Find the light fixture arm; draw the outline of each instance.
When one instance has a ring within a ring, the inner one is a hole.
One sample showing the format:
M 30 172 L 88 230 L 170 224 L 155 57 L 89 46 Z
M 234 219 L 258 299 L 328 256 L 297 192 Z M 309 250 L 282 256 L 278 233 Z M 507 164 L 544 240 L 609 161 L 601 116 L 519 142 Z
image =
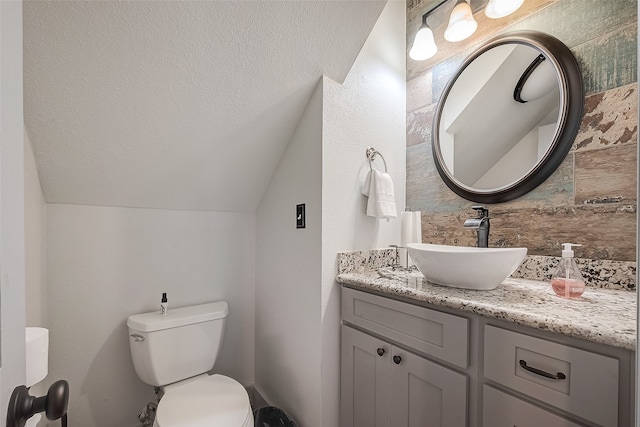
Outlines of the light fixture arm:
M 427 17 L 437 9 L 449 1 L 450 0 L 442 0 L 442 1 L 422 15 L 422 26 L 426 26 L 427 24 Z

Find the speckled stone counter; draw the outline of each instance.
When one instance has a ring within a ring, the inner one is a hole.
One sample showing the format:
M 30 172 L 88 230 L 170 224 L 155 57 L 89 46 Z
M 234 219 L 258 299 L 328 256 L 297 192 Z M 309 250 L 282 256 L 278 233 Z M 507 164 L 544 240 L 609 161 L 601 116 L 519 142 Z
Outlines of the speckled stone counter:
M 495 290 L 487 291 L 477 291 L 449 288 L 428 283 L 419 272 L 406 273 L 393 271 L 389 268 L 383 268 L 377 271 L 370 271 L 345 273 L 337 275 L 337 281 L 347 287 L 396 298 L 407 299 L 477 314 L 485 317 L 498 319 L 533 328 L 550 331 L 598 343 L 635 351 L 636 333 L 636 293 L 634 292 L 588 287 L 579 299 L 569 300 L 556 296 L 549 283 L 523 279 L 508 279 Z

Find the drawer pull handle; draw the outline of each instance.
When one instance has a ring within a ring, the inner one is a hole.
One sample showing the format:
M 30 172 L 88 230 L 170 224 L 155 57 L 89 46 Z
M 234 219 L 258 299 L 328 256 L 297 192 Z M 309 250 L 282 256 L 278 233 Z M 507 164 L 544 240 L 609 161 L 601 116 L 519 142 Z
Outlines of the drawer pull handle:
M 402 358 L 400 356 L 396 355 L 394 356 L 393 357 L 393 362 L 396 364 L 400 364 L 402 360 Z
M 532 373 L 548 378 L 556 380 L 562 380 L 566 379 L 566 375 L 559 371 L 557 374 L 552 374 L 542 370 L 532 367 L 528 366 L 526 360 L 519 360 L 519 363 L 522 368 Z
M 377 352 L 378 356 L 382 356 L 386 353 L 385 352 L 384 348 L 377 348 Z

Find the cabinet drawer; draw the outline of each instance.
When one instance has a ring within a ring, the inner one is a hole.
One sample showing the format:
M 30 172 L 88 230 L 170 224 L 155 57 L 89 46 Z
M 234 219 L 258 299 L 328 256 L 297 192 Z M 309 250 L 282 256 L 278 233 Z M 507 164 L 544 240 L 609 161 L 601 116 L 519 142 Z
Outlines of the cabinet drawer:
M 484 373 L 485 377 L 539 400 L 604 426 L 616 426 L 618 417 L 618 360 L 572 347 L 487 325 L 484 332 Z
M 484 427 L 511 427 L 515 426 L 522 427 L 581 427 L 581 425 L 559 416 L 512 396 L 485 385 L 483 388 L 483 414 L 482 418 Z
M 347 288 L 342 289 L 342 317 L 344 321 L 358 326 L 424 353 L 448 362 L 464 369 L 468 367 L 468 319 L 362 292 Z

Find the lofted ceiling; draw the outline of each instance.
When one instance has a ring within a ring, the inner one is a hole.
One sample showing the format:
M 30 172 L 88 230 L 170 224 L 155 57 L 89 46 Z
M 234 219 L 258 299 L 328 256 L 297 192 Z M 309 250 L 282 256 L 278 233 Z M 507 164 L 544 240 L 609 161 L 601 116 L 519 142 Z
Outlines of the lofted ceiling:
M 33 149 L 46 202 L 110 206 L 213 211 L 254 212 L 315 86 L 323 75 L 342 83 L 386 3 L 374 0 L 348 1 L 333 0 L 227 1 L 24 1 L 24 100 L 25 124 Z

